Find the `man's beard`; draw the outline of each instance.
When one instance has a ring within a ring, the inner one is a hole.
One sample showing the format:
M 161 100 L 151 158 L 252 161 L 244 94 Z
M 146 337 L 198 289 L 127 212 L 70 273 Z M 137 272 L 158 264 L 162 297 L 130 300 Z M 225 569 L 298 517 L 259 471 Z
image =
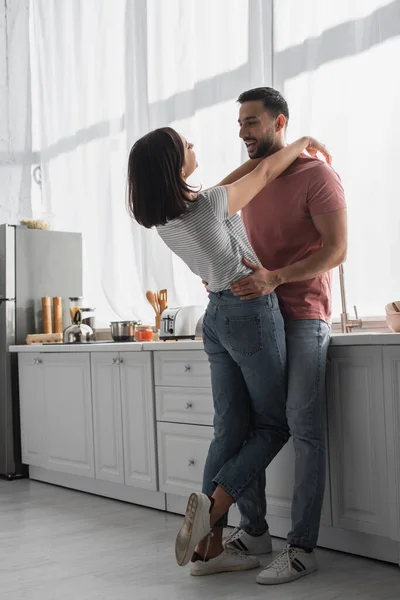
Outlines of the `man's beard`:
M 275 143 L 274 135 L 272 134 L 266 137 L 261 140 L 257 140 L 254 138 L 245 138 L 244 141 L 249 140 L 253 140 L 257 142 L 257 150 L 255 153 L 249 154 L 249 157 L 253 159 L 264 158 L 275 152 L 274 151 Z

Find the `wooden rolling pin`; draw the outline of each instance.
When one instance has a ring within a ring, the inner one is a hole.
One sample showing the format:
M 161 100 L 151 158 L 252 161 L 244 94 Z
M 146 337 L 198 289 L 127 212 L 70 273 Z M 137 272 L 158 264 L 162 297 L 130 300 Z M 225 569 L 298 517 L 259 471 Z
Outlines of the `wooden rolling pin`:
M 52 321 L 51 308 L 50 297 L 43 297 L 42 300 L 42 309 L 43 329 L 43 333 L 47 334 L 51 334 L 52 332 Z
M 54 333 L 63 333 L 62 310 L 62 298 L 60 297 L 54 297 L 53 300 L 53 305 L 54 327 Z

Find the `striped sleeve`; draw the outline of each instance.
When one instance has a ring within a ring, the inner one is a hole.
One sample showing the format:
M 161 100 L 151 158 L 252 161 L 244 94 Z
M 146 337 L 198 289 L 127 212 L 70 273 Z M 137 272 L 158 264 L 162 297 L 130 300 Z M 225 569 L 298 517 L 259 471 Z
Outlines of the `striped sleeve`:
M 229 218 L 228 205 L 228 197 L 226 187 L 221 186 L 210 189 L 206 192 L 207 197 L 216 216 L 218 221 L 222 222 Z

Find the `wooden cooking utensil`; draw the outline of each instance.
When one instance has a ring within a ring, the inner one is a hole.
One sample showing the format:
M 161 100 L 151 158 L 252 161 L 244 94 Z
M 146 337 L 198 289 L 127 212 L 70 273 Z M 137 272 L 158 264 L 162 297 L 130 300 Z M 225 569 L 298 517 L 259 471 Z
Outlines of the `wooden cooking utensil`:
M 167 289 L 163 289 L 159 291 L 160 305 L 160 312 L 162 313 L 168 306 L 168 300 Z
M 153 292 L 149 290 L 146 293 L 146 298 L 153 308 L 156 314 L 157 314 L 158 311 L 156 303 L 156 298 Z

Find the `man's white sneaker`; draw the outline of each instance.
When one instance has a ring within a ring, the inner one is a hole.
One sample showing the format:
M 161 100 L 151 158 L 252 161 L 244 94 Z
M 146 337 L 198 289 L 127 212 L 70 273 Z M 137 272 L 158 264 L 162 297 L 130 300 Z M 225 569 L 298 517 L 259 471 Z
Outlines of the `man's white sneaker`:
M 263 535 L 255 537 L 250 535 L 240 528 L 238 527 L 233 530 L 231 534 L 224 539 L 223 544 L 224 548 L 228 550 L 241 552 L 248 555 L 258 555 L 267 554 L 272 552 L 272 543 L 270 535 L 268 531 L 263 534 Z
M 226 572 L 245 571 L 257 568 L 261 565 L 256 557 L 244 555 L 243 553 L 228 551 L 230 550 L 224 550 L 220 555 L 207 561 L 204 561 L 200 559 L 190 563 L 190 574 L 194 576 L 202 576 Z
M 207 495 L 196 492 L 190 495 L 187 506 L 183 524 L 177 536 L 175 546 L 175 554 L 178 565 L 183 566 L 187 564 L 190 560 L 196 547 L 202 539 L 206 537 L 211 531 L 210 518 L 211 500 Z
M 272 585 L 286 583 L 297 579 L 317 570 L 318 566 L 314 552 L 309 553 L 299 548 L 288 546 L 279 554 L 277 558 L 258 575 L 256 580 L 258 584 L 267 585 Z

